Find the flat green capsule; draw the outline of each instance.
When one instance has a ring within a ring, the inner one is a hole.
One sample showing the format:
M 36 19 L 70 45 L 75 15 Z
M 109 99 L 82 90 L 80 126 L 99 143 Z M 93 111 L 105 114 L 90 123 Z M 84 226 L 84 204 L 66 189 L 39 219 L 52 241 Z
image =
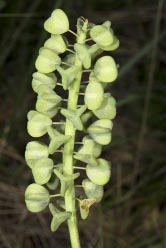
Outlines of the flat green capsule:
M 111 29 L 109 29 L 103 25 L 95 25 L 90 31 L 90 35 L 92 39 L 96 42 L 96 44 L 104 46 L 109 46 L 113 41 L 113 33 Z
M 65 70 L 61 67 L 59 66 L 58 65 L 57 70 L 60 74 L 62 78 L 62 83 L 64 91 L 65 90 L 67 90 L 71 84 L 72 84 L 74 80 L 77 76 L 77 75 L 80 71 L 80 67 L 76 65 L 75 65 L 73 66 L 72 66 Z
M 32 171 L 33 176 L 36 183 L 41 185 L 45 184 L 50 180 L 53 170 L 53 168 L 54 164 L 52 159 L 48 158 L 42 158 L 40 159 L 39 159 L 35 161 L 34 160 Z
M 71 212 L 62 211 L 64 212 L 62 212 L 57 209 L 51 202 L 49 205 L 49 207 L 50 211 L 53 216 L 51 223 L 51 231 L 54 232 L 58 229 L 60 225 L 71 217 Z
M 97 185 L 92 182 L 88 179 L 84 179 L 82 182 L 82 185 L 86 195 L 87 195 L 88 198 L 95 198 L 96 200 L 96 202 L 100 202 L 102 199 L 104 193 L 103 186 L 99 185 Z
M 70 120 L 76 129 L 81 131 L 82 129 L 83 131 L 83 125 L 80 117 L 82 113 L 83 110 L 83 113 L 86 109 L 86 106 L 82 106 L 82 108 L 78 109 L 75 111 L 68 109 L 61 109 L 61 114 L 67 118 L 69 120 Z
M 28 120 L 27 127 L 28 133 L 33 137 L 40 137 L 47 133 L 47 128 L 52 125 L 52 121 L 47 115 L 40 113 L 36 111 L 33 111 L 33 115 L 30 116 L 32 117 Z
M 61 59 L 56 53 L 51 50 L 44 47 L 43 47 L 39 50 L 39 54 L 36 60 L 35 65 L 37 70 L 42 73 L 50 73 L 56 70 L 56 66 L 61 64 Z
M 45 209 L 49 203 L 50 199 L 49 191 L 42 186 L 35 183 L 33 183 L 28 186 L 25 192 L 25 201 L 27 208 L 29 211 L 34 213 L 39 212 Z
M 62 34 L 68 31 L 69 29 L 69 21 L 67 16 L 63 10 L 59 9 L 55 9 L 52 13 L 50 18 L 47 19 L 44 24 L 44 27 L 46 31 L 52 34 Z
M 51 139 L 49 146 L 49 153 L 51 154 L 55 153 L 57 149 L 68 141 L 71 137 L 72 136 L 66 135 L 60 135 L 62 134 L 55 136 L 55 138 Z
M 112 139 L 111 133 L 112 127 L 113 125 L 111 121 L 106 119 L 103 119 L 96 121 L 88 127 L 87 132 L 88 130 L 89 135 L 93 138 L 95 142 L 101 145 L 108 145 L 111 141 L 111 137 Z
M 93 111 L 94 114 L 100 119 L 110 119 L 110 120 L 115 118 L 116 114 L 116 103 L 115 99 L 111 96 L 107 97 L 104 97 L 104 99 L 101 105 L 98 109 L 94 110 Z
M 78 55 L 85 69 L 89 69 L 91 65 L 91 56 L 86 45 L 84 44 L 75 43 L 74 45 L 74 49 Z
M 55 91 L 52 90 L 52 89 L 45 85 L 41 85 L 38 90 L 38 95 L 36 105 L 36 109 L 37 111 L 42 113 L 45 114 L 51 118 L 55 116 L 58 111 L 59 106 L 62 99 L 59 95 L 57 95 Z
M 44 74 L 40 72 L 37 72 L 33 73 L 32 87 L 35 92 L 38 93 L 39 86 L 44 85 L 46 85 L 52 89 L 54 89 L 56 85 L 57 81 L 57 78 L 54 73 Z
M 102 50 L 107 51 L 111 51 L 115 50 L 119 47 L 120 43 L 118 39 L 114 36 L 114 38 L 112 44 L 111 44 L 108 46 L 103 46 L 101 45 L 99 46 Z
M 33 164 L 35 160 L 43 158 L 48 158 L 49 154 L 48 150 L 48 146 L 41 142 L 36 141 L 32 141 L 30 142 L 26 145 L 25 158 L 26 161 L 28 166 L 32 169 L 33 168 Z
M 105 185 L 109 181 L 111 174 L 111 169 L 110 165 L 107 160 L 102 159 L 98 159 L 98 165 L 94 165 L 88 164 L 86 168 L 86 173 L 88 177 L 94 184 L 99 185 Z
M 96 63 L 94 67 L 94 73 L 96 78 L 101 82 L 106 83 L 113 82 L 117 77 L 118 73 L 116 64 L 114 60 L 111 56 L 104 56 L 100 58 L 99 58 Z
M 101 106 L 104 96 L 104 92 L 103 88 L 100 83 L 94 82 L 90 83 L 89 83 L 86 88 L 84 100 L 86 105 L 87 105 L 88 109 L 93 110 L 97 109 Z
M 77 155 L 78 154 L 84 154 L 88 155 L 88 154 L 93 157 L 96 158 L 100 156 L 101 152 L 101 145 L 98 144 L 92 139 L 88 136 L 85 136 L 82 141 L 83 143 L 83 144 L 78 151 Z
M 50 37 L 44 44 L 44 48 L 45 47 L 53 51 L 58 54 L 61 54 L 65 52 L 67 48 L 67 45 L 64 39 L 63 40 L 63 36 L 59 34 L 55 35 L 51 35 L 51 39 Z

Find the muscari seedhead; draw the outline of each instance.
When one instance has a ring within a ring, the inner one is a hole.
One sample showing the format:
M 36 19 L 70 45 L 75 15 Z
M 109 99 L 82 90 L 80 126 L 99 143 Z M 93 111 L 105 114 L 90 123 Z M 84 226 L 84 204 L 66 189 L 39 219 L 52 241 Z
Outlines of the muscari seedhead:
M 52 215 L 51 230 L 56 231 L 60 224 L 70 218 L 72 213 L 63 209 L 65 204 L 60 204 L 59 200 L 56 201 L 56 206 L 50 203 L 52 197 L 49 190 L 59 189 L 62 200 L 70 186 L 70 183 L 76 180 L 80 180 L 80 173 L 74 173 L 71 175 L 66 175 L 63 170 L 63 157 L 61 161 L 55 161 L 56 153 L 60 148 L 63 156 L 63 148 L 73 137 L 65 133 L 65 128 L 66 122 L 70 122 L 77 131 L 85 133 L 82 140 L 73 140 L 73 143 L 77 141 L 82 145 L 75 145 L 75 152 L 70 154 L 73 160 L 73 167 L 80 165 L 85 169 L 86 175 L 83 174 L 81 199 L 80 197 L 79 202 L 80 212 L 83 219 L 87 218 L 90 206 L 96 202 L 101 202 L 104 191 L 103 187 L 109 180 L 111 176 L 111 166 L 110 162 L 102 158 L 102 146 L 110 144 L 112 135 L 111 134 L 113 125 L 112 121 L 116 114 L 116 102 L 112 95 L 105 91 L 106 84 L 112 83 L 117 78 L 118 72 L 116 63 L 112 56 L 108 55 L 101 56 L 103 51 L 112 51 L 118 48 L 120 42 L 115 35 L 111 26 L 111 22 L 107 21 L 100 25 L 89 23 L 87 19 L 82 18 L 78 18 L 77 23 L 76 43 L 71 46 L 64 35 L 67 31 L 71 32 L 69 28 L 69 21 L 67 16 L 62 9 L 55 9 L 44 24 L 44 28 L 51 35 L 40 49 L 35 65 L 37 71 L 33 73 L 32 87 L 37 95 L 36 108 L 28 112 L 28 121 L 27 128 L 29 135 L 40 140 L 31 141 L 26 145 L 25 157 L 27 164 L 31 169 L 35 183 L 30 184 L 25 191 L 25 200 L 28 210 L 32 212 L 39 212 L 45 209 L 48 205 Z M 82 94 L 78 95 L 78 100 L 82 105 L 72 110 L 63 100 L 63 95 L 59 96 L 55 89 L 61 84 L 64 91 L 69 92 L 74 89 L 74 85 L 78 83 L 79 75 L 81 79 L 80 90 Z M 43 136 L 48 137 L 47 144 L 43 143 L 39 138 Z M 83 82 L 82 75 L 85 71 L 87 75 L 87 82 Z M 57 112 L 60 116 L 60 120 L 56 120 Z

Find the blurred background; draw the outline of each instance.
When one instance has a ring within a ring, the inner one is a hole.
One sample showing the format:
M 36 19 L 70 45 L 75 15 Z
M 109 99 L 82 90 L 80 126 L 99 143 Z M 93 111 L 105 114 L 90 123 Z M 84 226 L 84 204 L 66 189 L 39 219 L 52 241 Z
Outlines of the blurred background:
M 38 214 L 31 214 L 26 210 L 24 202 L 24 192 L 27 185 L 33 181 L 31 172 L 24 162 L 24 152 L 27 141 L 32 140 L 26 131 L 27 113 L 34 106 L 36 97 L 31 87 L 31 75 L 35 71 L 34 64 L 39 49 L 49 35 L 43 30 L 43 23 L 54 8 L 62 8 L 68 14 L 72 29 L 75 30 L 76 19 L 80 16 L 84 16 L 96 24 L 100 24 L 106 20 L 111 20 L 113 29 L 120 42 L 120 48 L 110 54 L 115 58 L 119 68 L 119 79 L 109 87 L 110 92 L 117 100 L 117 115 L 114 121 L 112 144 L 104 149 L 103 156 L 112 162 L 112 177 L 110 182 L 106 185 L 104 198 L 101 203 L 91 208 L 90 215 L 86 221 L 79 220 L 79 225 L 82 248 L 166 248 L 166 148 L 165 144 L 166 132 L 166 88 L 165 84 L 166 78 L 166 14 L 166 2 L 162 0 L 76 0 L 51 0 L 47 1 L 41 0 L 0 0 L 0 118 L 0 248 L 70 248 L 67 226 L 63 224 L 56 233 L 51 233 L 49 227 L 51 218 L 47 210 Z

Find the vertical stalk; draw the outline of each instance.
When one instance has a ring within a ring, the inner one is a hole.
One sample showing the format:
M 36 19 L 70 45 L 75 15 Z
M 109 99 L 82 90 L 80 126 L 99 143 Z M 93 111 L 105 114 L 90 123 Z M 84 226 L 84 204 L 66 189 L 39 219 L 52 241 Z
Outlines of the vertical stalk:
M 76 212 L 75 191 L 74 182 L 75 181 L 71 182 L 70 189 L 69 193 L 65 195 L 65 199 L 66 211 L 70 211 L 72 214 L 69 220 L 68 221 L 68 225 L 70 237 L 71 245 L 72 248 L 80 248 L 80 244 L 78 231 L 77 222 Z M 72 175 L 73 173 L 73 155 L 74 149 L 75 133 L 76 133 L 75 129 L 73 125 L 70 121 L 66 119 L 65 134 L 66 135 L 70 135 L 71 139 L 64 145 L 63 162 L 63 174 L 66 175 Z M 75 64 L 80 67 L 80 72 L 77 76 L 71 88 L 69 89 L 68 104 L 67 108 L 71 110 L 77 110 L 78 94 L 81 80 L 82 72 L 82 64 L 79 58 L 76 55 Z

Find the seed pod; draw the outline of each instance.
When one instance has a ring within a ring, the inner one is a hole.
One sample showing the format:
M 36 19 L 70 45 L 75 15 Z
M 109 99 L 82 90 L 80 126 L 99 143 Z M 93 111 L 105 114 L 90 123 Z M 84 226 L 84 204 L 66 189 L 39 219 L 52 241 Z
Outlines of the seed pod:
M 83 145 L 79 150 L 77 154 L 88 154 L 96 158 L 100 156 L 101 152 L 101 145 L 98 144 L 88 136 L 85 136 L 83 139 Z
M 57 79 L 57 78 L 54 73 L 45 74 L 38 72 L 34 72 L 36 73 L 33 73 L 32 87 L 35 92 L 38 93 L 39 86 L 42 85 L 46 85 L 52 89 L 54 89 L 56 85 Z
M 49 155 L 48 150 L 48 146 L 47 146 L 44 144 L 40 142 L 34 141 L 32 141 L 28 143 L 26 147 L 25 155 L 25 159 L 28 166 L 32 169 L 33 167 L 33 162 L 38 159 L 43 158 L 48 158 Z
M 39 54 L 36 60 L 35 65 L 37 70 L 42 73 L 50 73 L 54 71 L 55 69 L 56 71 L 56 66 L 61 64 L 61 59 L 56 53 L 51 50 L 48 49 L 44 47 L 43 47 L 39 50 Z
M 88 217 L 89 213 L 89 209 L 96 201 L 96 199 L 94 198 L 90 198 L 92 199 L 87 199 L 79 200 L 79 204 L 81 217 L 82 219 L 86 219 Z
M 116 50 L 119 46 L 120 43 L 118 39 L 114 36 L 114 38 L 112 44 L 111 44 L 108 46 L 103 46 L 101 45 L 99 46 L 102 50 L 107 51 L 111 51 Z
M 91 56 L 86 45 L 84 44 L 75 43 L 74 45 L 74 49 L 78 55 L 85 69 L 89 69 L 91 65 Z
M 27 114 L 27 119 L 29 120 L 36 115 L 36 111 L 34 110 L 30 110 Z
M 110 166 L 108 162 L 109 161 L 107 161 L 103 159 L 98 159 L 98 165 L 94 165 L 88 164 L 86 168 L 86 173 L 88 177 L 94 184 L 99 185 L 104 185 L 109 181 L 111 174 Z
M 65 70 L 61 67 L 59 66 L 57 67 L 57 71 L 59 72 L 62 77 L 62 81 L 63 89 L 66 90 L 69 88 L 69 87 L 73 82 L 77 75 L 80 70 L 80 67 L 78 66 L 74 66 L 76 65 L 72 66 L 69 68 Z
M 95 25 L 90 31 L 90 35 L 92 39 L 96 42 L 96 44 L 104 46 L 109 46 L 113 41 L 113 33 L 112 29 L 109 29 L 105 27 L 107 26 L 99 25 Z
M 65 14 L 63 10 L 59 9 L 57 9 L 53 11 L 50 18 L 47 19 L 44 24 L 44 27 L 46 31 L 52 34 L 62 34 L 68 31 L 69 29 L 69 23 L 67 15 Z
M 67 211 L 61 212 L 56 208 L 55 207 L 51 202 L 49 205 L 50 212 L 52 213 L 53 217 L 51 223 L 51 231 L 53 232 L 57 230 L 61 224 L 70 218 L 71 214 L 71 212 L 65 212 Z
M 53 91 L 52 89 L 45 85 L 41 85 L 38 90 L 38 96 L 36 104 L 36 109 L 37 111 L 42 113 L 45 114 L 51 118 L 55 116 L 58 111 L 59 103 L 60 103 L 62 98 Z
M 98 109 L 94 110 L 93 111 L 94 114 L 100 119 L 114 119 L 114 118 L 116 115 L 116 103 L 115 99 L 111 96 L 109 97 L 105 97 L 101 105 Z
M 95 76 L 100 82 L 107 83 L 114 81 L 117 77 L 118 74 L 117 67 L 114 60 L 111 56 L 104 56 L 100 58 L 99 58 L 96 63 L 94 67 L 94 72 Z
M 64 53 L 66 51 L 67 47 L 67 45 L 64 39 L 63 40 L 63 36 L 59 34 L 55 35 L 51 35 L 51 39 L 50 37 L 44 44 L 44 47 L 49 49 L 53 51 L 58 54 Z
M 27 129 L 29 134 L 33 137 L 40 137 L 44 135 L 47 131 L 47 127 L 48 127 L 52 125 L 52 121 L 47 115 L 40 113 L 36 111 L 30 111 L 30 113 L 28 115 L 29 119 L 27 125 Z
M 98 144 L 105 145 L 109 144 L 111 141 L 111 135 L 112 125 L 113 127 L 112 121 L 111 121 L 107 119 L 102 119 L 97 121 L 96 121 L 92 124 L 89 126 L 87 130 L 90 135 L 94 140 L 94 141 L 98 143 Z
M 88 109 L 93 110 L 97 109 L 101 106 L 104 96 L 104 92 L 103 88 L 100 83 L 94 82 L 90 83 L 89 83 L 86 88 L 84 100 L 86 105 L 87 105 Z
M 52 160 L 53 159 L 47 158 L 42 158 L 40 159 L 39 159 L 35 161 L 34 160 L 32 171 L 33 176 L 36 183 L 42 185 L 46 183 L 50 180 L 52 173 L 54 164 Z
M 67 142 L 67 141 L 72 137 L 68 135 L 64 135 L 54 129 L 55 128 L 50 127 L 47 129 L 48 135 L 49 135 L 51 140 L 49 146 L 49 153 L 51 154 L 55 153 L 55 152 L 59 147 Z
M 69 120 L 70 120 L 76 129 L 81 131 L 82 129 L 83 131 L 83 125 L 79 115 L 77 111 L 75 111 L 68 109 L 61 109 L 61 111 L 60 111 L 63 116 L 64 116 Z
M 65 193 L 66 195 L 68 191 L 70 186 L 69 186 L 71 182 L 72 181 L 76 179 L 80 176 L 80 173 L 75 173 L 71 175 L 67 176 L 63 175 L 58 169 L 54 169 L 53 171 L 55 174 L 60 180 L 61 185 L 60 192 L 61 196 L 65 196 Z
M 25 192 L 25 199 L 26 205 L 29 211 L 34 212 L 39 212 L 45 209 L 49 203 L 50 199 L 50 196 L 48 191 L 43 186 L 33 183 L 28 186 Z
M 46 186 L 47 184 L 48 189 L 52 190 L 56 190 L 59 184 L 59 179 L 54 175 L 56 174 L 52 174 L 50 179 L 47 183 Z
M 97 185 L 93 183 L 88 179 L 84 179 L 82 182 L 82 185 L 84 189 L 85 193 L 86 194 L 88 198 L 95 198 L 96 200 L 96 202 L 100 202 L 102 199 L 104 193 L 103 186 L 99 185 Z

